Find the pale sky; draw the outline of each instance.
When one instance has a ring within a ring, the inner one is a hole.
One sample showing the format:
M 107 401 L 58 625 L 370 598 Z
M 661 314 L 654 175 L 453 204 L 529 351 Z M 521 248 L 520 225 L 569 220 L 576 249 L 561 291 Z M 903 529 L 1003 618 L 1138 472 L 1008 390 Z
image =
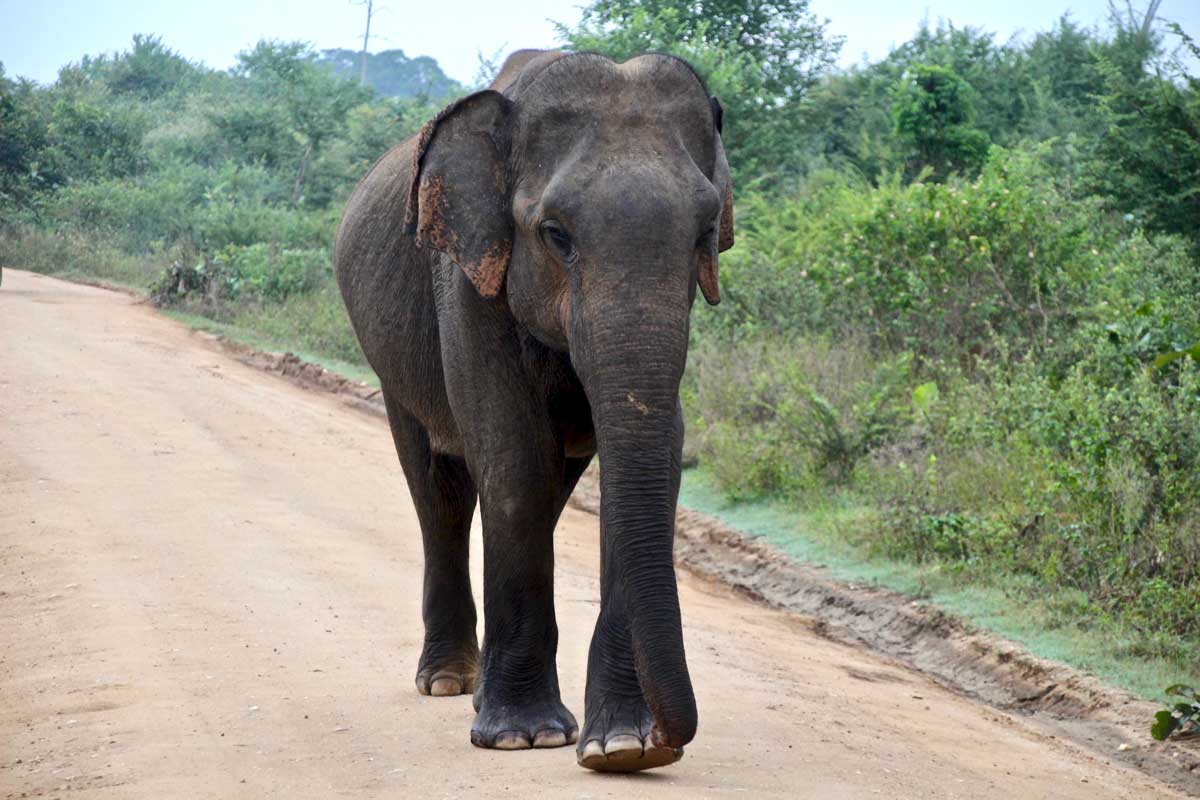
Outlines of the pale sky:
M 319 49 L 340 47 L 357 50 L 361 45 L 365 8 L 345 0 L 203 0 L 194 3 L 163 0 L 0 0 L 0 60 L 9 76 L 26 76 L 44 83 L 54 80 L 59 67 L 82 56 L 126 49 L 134 33 L 160 34 L 166 45 L 189 58 L 220 69 L 233 65 L 236 53 L 251 46 L 260 38 L 309 41 Z M 380 0 L 373 25 L 371 51 L 398 48 L 410 56 L 432 55 L 450 76 L 469 85 L 477 73 L 477 52 L 488 56 L 525 47 L 551 47 L 556 43 L 550 20 L 574 23 L 579 17 L 579 0 L 422 0 Z M 848 64 L 879 58 L 911 36 L 922 18 L 951 20 L 957 25 L 973 25 L 997 33 L 998 40 L 1044 30 L 1068 10 L 1078 22 L 1091 26 L 1106 19 L 1107 0 L 1013 0 L 967 3 L 949 0 L 811 0 L 814 13 L 830 19 L 830 31 L 847 37 L 840 62 Z M 1200 3 L 1195 0 L 1165 0 L 1159 13 L 1162 18 L 1178 21 L 1193 37 L 1200 41 Z

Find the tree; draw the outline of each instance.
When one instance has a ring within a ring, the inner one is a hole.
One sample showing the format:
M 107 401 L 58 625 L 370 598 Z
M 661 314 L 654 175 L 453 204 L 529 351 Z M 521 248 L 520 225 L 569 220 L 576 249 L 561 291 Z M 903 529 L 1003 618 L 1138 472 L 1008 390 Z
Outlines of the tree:
M 915 64 L 903 77 L 897 90 L 893 110 L 896 136 L 910 147 L 905 170 L 911 179 L 928 168 L 938 181 L 952 173 L 973 174 L 981 167 L 987 152 L 988 136 L 972 126 L 974 118 L 973 89 L 951 69 L 930 64 Z
M 724 140 L 735 179 L 743 183 L 752 178 L 769 182 L 800 169 L 804 103 L 811 89 L 832 64 L 842 42 L 827 35 L 824 23 L 810 13 L 808 0 L 645 0 L 597 0 L 585 8 L 579 25 L 574 29 L 558 24 L 559 37 L 569 49 L 599 51 L 619 60 L 647 51 L 667 52 L 688 59 L 706 79 L 710 89 L 726 107 Z
M 1051 30 L 1037 34 L 1022 53 L 1020 68 L 1023 74 L 1023 90 L 1027 95 L 1025 102 L 1025 114 L 1017 131 L 1023 136 L 1040 142 L 1053 137 L 1090 137 L 1098 128 L 1096 96 L 1103 91 L 1103 82 L 1094 53 L 1105 44 L 1095 33 L 1083 28 L 1064 14 Z
M 435 60 L 428 56 L 408 57 L 401 49 L 391 49 L 367 55 L 367 85 L 383 96 L 401 98 L 415 98 L 422 95 L 441 100 L 446 100 L 463 92 L 464 88 L 443 72 Z M 317 62 L 337 76 L 348 80 L 355 79 L 359 74 L 361 54 L 345 49 L 327 49 L 320 52 Z
M 1200 247 L 1200 78 L 1187 73 L 1178 61 L 1152 75 L 1128 70 L 1129 65 L 1102 57 L 1100 66 L 1106 89 L 1100 104 L 1104 128 L 1095 149 L 1089 171 L 1090 188 L 1108 198 L 1108 204 L 1114 211 L 1132 215 L 1134 219 L 1152 230 L 1181 234 Z M 1200 58 L 1200 49 L 1176 24 L 1171 27 L 1194 58 Z
M 667 47 L 674 41 L 695 41 L 710 46 L 734 48 L 759 66 L 764 75 L 763 88 L 773 97 L 801 96 L 831 64 L 842 42 L 827 37 L 824 24 L 810 12 L 807 0 L 597 0 L 584 9 L 579 30 L 597 32 L 634 27 L 642 15 L 670 22 L 666 31 L 672 39 L 653 43 L 659 47 Z
M 46 127 L 38 113 L 34 85 L 28 81 L 11 81 L 6 76 L 0 63 L 0 207 L 21 205 L 27 201 L 34 191 L 44 185 L 46 177 L 41 171 L 39 161 L 46 144 Z
M 102 58 L 95 62 L 98 68 L 96 77 L 104 81 L 115 94 L 130 94 L 145 100 L 151 100 L 162 96 L 180 87 L 186 82 L 198 76 L 203 71 L 164 45 L 160 37 L 135 33 L 131 49 L 110 59 Z
M 302 202 L 310 165 L 321 156 L 324 145 L 338 130 L 349 110 L 370 99 L 372 91 L 336 77 L 315 63 L 315 54 L 307 44 L 260 41 L 253 49 L 240 54 L 235 73 L 247 81 L 249 106 L 239 109 L 243 137 L 248 140 L 252 137 L 282 143 L 280 126 L 284 125 L 299 147 L 291 200 L 294 205 Z M 259 131 L 257 123 L 268 129 Z
M 61 70 L 58 82 L 50 89 L 36 91 L 47 128 L 47 144 L 40 157 L 50 185 L 111 177 L 124 178 L 140 174 L 148 164 L 143 140 L 151 125 L 151 113 L 139 100 L 114 95 L 105 82 L 93 79 L 82 66 L 71 65 Z
M 1020 51 L 1013 44 L 997 45 L 993 34 L 971 27 L 957 27 L 949 21 L 939 21 L 935 28 L 923 21 L 911 39 L 877 62 L 827 76 L 810 93 L 804 135 L 811 158 L 840 170 L 849 167 L 874 182 L 890 172 L 908 166 L 914 141 L 897 136 L 894 108 L 897 98 L 897 87 L 904 85 L 925 66 L 944 68 L 956 75 L 967 91 L 972 120 L 970 126 L 984 132 L 990 140 L 1001 144 L 1019 141 L 1031 94 Z

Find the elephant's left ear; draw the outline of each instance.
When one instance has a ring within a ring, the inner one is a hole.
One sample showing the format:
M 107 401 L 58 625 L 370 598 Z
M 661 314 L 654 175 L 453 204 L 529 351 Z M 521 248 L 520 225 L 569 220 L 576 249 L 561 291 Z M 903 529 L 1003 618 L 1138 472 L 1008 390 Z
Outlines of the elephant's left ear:
M 511 251 L 513 234 L 506 163 L 509 146 L 509 122 L 513 108 L 512 102 L 496 91 L 485 90 L 463 98 L 449 106 L 421 129 L 418 139 L 406 213 L 406 231 L 415 234 L 416 245 L 443 252 L 460 267 L 483 297 L 494 297 L 502 288 Z
M 702 292 L 709 305 L 717 305 L 720 300 L 718 273 L 718 253 L 730 249 L 734 243 L 733 203 L 732 179 L 724 149 L 721 135 L 723 124 L 723 109 L 717 97 L 711 97 L 710 102 L 712 108 L 715 133 L 715 162 L 713 174 L 713 184 L 723 196 L 716 246 L 701 256 L 698 275 L 698 281 Z

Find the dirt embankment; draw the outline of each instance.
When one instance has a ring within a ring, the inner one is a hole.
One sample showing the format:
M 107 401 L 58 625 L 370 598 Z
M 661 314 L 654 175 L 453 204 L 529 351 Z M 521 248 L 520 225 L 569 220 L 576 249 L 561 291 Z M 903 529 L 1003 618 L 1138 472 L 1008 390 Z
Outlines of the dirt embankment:
M 971 685 L 933 677 L 861 645 L 870 639 L 851 619 L 879 614 L 878 631 L 907 629 L 883 624 L 883 612 L 862 610 L 860 598 L 887 596 L 836 587 L 806 590 L 755 544 L 721 538 L 731 535 L 710 523 L 681 525 L 680 558 L 684 634 L 701 712 L 700 734 L 680 764 L 639 777 L 599 776 L 575 767 L 573 751 L 482 752 L 468 738 L 470 698 L 421 698 L 411 684 L 420 645 L 421 539 L 384 422 L 377 415 L 350 413 L 342 399 L 362 409 L 371 390 L 339 383 L 287 359 L 281 368 L 336 392 L 311 392 L 233 359 L 220 343 L 201 337 L 128 296 L 7 270 L 0 290 L 0 797 L 372 797 L 409 796 L 1115 798 L 1181 795 L 1162 781 L 1119 763 L 1122 756 L 1048 731 L 1006 700 L 947 687 Z M 577 507 L 564 512 L 556 540 L 560 676 L 565 703 L 581 715 L 587 645 L 598 612 L 596 518 Z M 935 628 L 930 640 L 894 635 L 915 657 L 946 636 Z M 741 587 L 740 593 L 704 576 L 716 575 Z M 1045 716 L 1049 693 L 1031 703 Z M 770 608 L 746 592 L 802 614 Z M 1149 754 L 1144 736 L 1128 743 Z

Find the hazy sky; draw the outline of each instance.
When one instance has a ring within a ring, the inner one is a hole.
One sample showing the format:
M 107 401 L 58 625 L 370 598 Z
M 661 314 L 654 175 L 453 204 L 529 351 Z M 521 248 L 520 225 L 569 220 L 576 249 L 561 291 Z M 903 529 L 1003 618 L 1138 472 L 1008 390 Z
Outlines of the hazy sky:
M 59 67 L 82 56 L 127 48 L 133 33 L 155 33 L 184 56 L 222 69 L 233 64 L 236 53 L 263 38 L 310 41 L 318 48 L 360 48 L 365 9 L 346 0 L 202 0 L 198 3 L 163 0 L 0 0 L 0 59 L 7 73 L 52 82 Z M 528 47 L 554 46 L 553 20 L 573 23 L 579 18 L 578 0 L 437 0 L 420 2 L 384 0 L 376 4 L 371 50 L 401 48 L 407 55 L 433 55 L 450 76 L 469 84 L 477 73 L 477 55 Z M 814 12 L 831 20 L 830 31 L 846 36 L 842 64 L 883 57 L 891 47 L 908 39 L 923 17 L 948 19 L 994 31 L 1002 42 L 1014 33 L 1042 31 L 1068 10 L 1077 21 L 1091 26 L 1106 17 L 1107 0 L 1013 0 L 967 3 L 944 0 L 811 0 Z M 1200 3 L 1195 0 L 1165 0 L 1159 15 L 1178 22 L 1200 41 Z

